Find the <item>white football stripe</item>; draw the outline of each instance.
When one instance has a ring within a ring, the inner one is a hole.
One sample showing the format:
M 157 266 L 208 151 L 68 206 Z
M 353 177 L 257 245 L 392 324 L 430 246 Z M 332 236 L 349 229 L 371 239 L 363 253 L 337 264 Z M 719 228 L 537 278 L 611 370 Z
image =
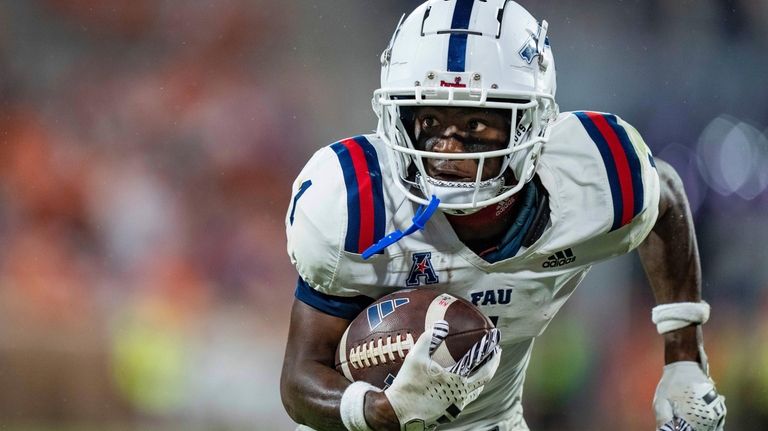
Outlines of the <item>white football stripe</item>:
M 340 344 L 341 348 L 339 350 L 340 362 L 342 367 L 342 371 L 344 375 L 350 382 L 354 382 L 351 372 L 349 368 L 349 364 L 347 361 L 346 348 L 346 344 L 347 336 L 350 328 L 347 328 L 342 337 Z
M 439 320 L 444 320 L 448 307 L 457 299 L 449 294 L 441 294 L 435 298 L 429 306 L 425 318 L 425 331 L 431 330 L 434 323 Z M 449 367 L 455 364 L 456 360 L 451 356 L 445 342 L 443 342 L 433 354 L 433 359 L 439 364 L 444 367 Z

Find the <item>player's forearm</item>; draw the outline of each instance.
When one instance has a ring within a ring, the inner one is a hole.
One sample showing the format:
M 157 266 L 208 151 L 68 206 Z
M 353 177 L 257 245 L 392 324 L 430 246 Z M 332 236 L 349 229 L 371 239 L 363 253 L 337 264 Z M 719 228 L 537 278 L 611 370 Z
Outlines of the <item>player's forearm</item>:
M 366 405 L 365 416 L 366 421 L 371 428 L 378 431 L 393 431 L 400 430 L 400 424 L 394 411 L 386 396 L 383 392 L 377 392 L 371 391 L 366 394 L 365 407 Z
M 340 416 L 339 406 L 342 395 L 349 383 L 342 375 L 322 364 L 312 361 L 307 361 L 288 373 L 284 371 L 281 383 L 281 394 L 284 406 L 290 417 L 298 423 L 309 426 L 318 431 L 331 430 L 341 430 L 345 429 Z
M 340 417 L 340 402 L 345 389 L 349 386 L 349 382 L 337 372 L 319 363 L 308 363 L 303 366 L 307 371 L 299 375 L 285 376 L 281 386 L 284 405 L 290 416 L 294 421 L 311 427 L 318 431 L 329 430 L 341 430 L 346 429 Z M 371 428 L 378 431 L 399 430 L 400 426 L 396 416 L 384 393 L 371 391 L 365 395 L 365 420 Z
M 299 300 L 295 300 L 291 312 L 291 320 L 281 378 L 281 395 L 284 406 L 290 417 L 298 423 L 307 425 L 317 430 L 334 430 L 345 429 L 340 416 L 340 404 L 343 393 L 350 384 L 347 379 L 333 368 L 335 352 L 339 341 L 350 321 L 323 313 Z
M 681 180 L 670 166 L 662 161 L 657 161 L 661 183 L 661 195 L 658 219 L 652 231 L 639 248 L 639 253 L 655 297 L 657 304 L 681 302 L 701 302 L 701 269 L 693 221 Z M 700 327 L 692 326 L 665 333 L 665 363 L 683 360 L 698 360 L 698 348 L 702 337 Z

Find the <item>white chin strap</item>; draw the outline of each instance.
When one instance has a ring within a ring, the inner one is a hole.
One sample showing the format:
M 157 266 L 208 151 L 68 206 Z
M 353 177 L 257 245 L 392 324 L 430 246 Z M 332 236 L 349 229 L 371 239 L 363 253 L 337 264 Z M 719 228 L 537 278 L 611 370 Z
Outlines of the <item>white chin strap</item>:
M 466 182 L 444 181 L 416 173 L 416 182 L 426 197 L 433 195 L 437 197 L 441 203 L 450 204 L 464 204 L 468 202 L 481 202 L 492 199 L 497 196 L 502 192 L 505 182 L 503 178 L 499 178 L 482 181 L 480 183 L 470 182 Z M 450 214 L 467 215 L 482 209 L 482 207 L 471 208 L 458 210 L 442 208 L 440 209 Z

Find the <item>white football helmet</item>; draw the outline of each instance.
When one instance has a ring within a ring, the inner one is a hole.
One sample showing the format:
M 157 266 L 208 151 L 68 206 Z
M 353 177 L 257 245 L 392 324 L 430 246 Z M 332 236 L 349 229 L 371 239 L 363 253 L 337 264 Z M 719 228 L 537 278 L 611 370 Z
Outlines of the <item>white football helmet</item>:
M 389 45 L 382 54 L 381 88 L 374 92 L 372 104 L 379 119 L 377 131 L 390 150 L 392 174 L 398 187 L 412 200 L 425 205 L 433 194 L 440 199 L 440 209 L 456 213 L 467 213 L 500 201 L 519 191 L 533 177 L 541 148 L 548 138 L 548 124 L 557 117 L 558 109 L 554 99 L 556 86 L 554 58 L 546 36 L 547 22 L 538 23 L 524 8 L 510 0 L 430 0 L 420 6 L 399 23 Z M 416 149 L 403 123 L 400 108 L 408 106 L 451 106 L 508 109 L 511 116 L 510 138 L 506 148 L 493 151 L 446 154 Z M 478 164 L 477 177 L 471 182 L 444 181 L 428 176 L 424 164 L 425 158 L 446 159 L 475 159 Z M 481 176 L 485 161 L 494 157 L 503 157 L 502 168 L 495 177 L 483 180 Z M 505 185 L 505 172 L 511 169 L 517 182 Z

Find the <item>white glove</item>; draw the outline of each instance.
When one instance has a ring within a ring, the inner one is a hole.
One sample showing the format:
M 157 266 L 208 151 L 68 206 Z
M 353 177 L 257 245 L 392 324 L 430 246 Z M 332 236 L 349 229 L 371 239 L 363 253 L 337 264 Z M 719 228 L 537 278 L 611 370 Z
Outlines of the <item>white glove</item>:
M 459 362 L 451 367 L 445 368 L 433 360 L 431 355 L 448 334 L 448 322 L 438 320 L 431 331 L 424 331 L 406 357 L 400 370 L 391 385 L 384 391 L 404 431 L 419 431 L 433 428 L 440 423 L 446 423 L 454 420 L 465 407 L 479 396 L 485 385 L 493 376 L 498 366 L 501 354 L 498 331 L 494 328 L 479 341 L 473 347 Z
M 659 431 L 723 431 L 727 410 L 725 404 L 725 397 L 717 393 L 713 382 L 701 369 L 699 363 L 690 361 L 679 361 L 665 366 L 662 377 L 657 387 L 653 403 L 657 426 Z

